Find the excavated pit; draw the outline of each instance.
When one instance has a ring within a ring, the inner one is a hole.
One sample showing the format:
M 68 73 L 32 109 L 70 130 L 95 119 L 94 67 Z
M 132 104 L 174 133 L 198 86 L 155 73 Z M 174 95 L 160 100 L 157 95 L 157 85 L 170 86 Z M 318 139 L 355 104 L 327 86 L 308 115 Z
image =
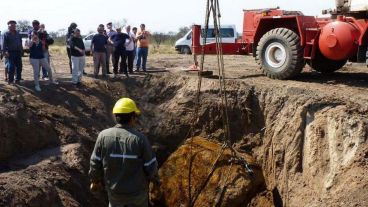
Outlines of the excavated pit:
M 0 171 L 0 206 L 106 206 L 106 197 L 105 193 L 93 194 L 89 192 L 87 175 L 90 153 L 99 131 L 113 125 L 111 110 L 115 100 L 122 96 L 128 96 L 136 100 L 143 112 L 139 127 L 149 138 L 156 151 L 160 166 L 165 167 L 165 161 L 185 142 L 194 112 L 197 78 L 171 74 L 161 74 L 114 82 L 88 81 L 83 88 L 77 89 L 66 84 L 54 89 L 46 90 L 39 96 L 25 89 L 1 88 L 0 123 Z M 268 87 L 249 85 L 242 81 L 229 80 L 227 84 L 231 138 L 238 150 L 254 158 L 254 167 L 260 169 L 263 181 L 259 183 L 236 206 L 368 206 L 368 177 L 368 127 L 367 106 L 362 104 L 315 92 L 307 89 L 292 87 Z M 216 79 L 204 79 L 202 91 L 198 123 L 194 125 L 194 134 L 212 140 L 222 141 L 223 134 L 217 83 Z M 158 199 L 156 206 L 161 206 L 168 203 L 173 206 L 180 206 L 173 203 Z M 231 204 L 219 202 L 217 206 L 235 206 Z M 218 176 L 219 181 L 225 178 Z

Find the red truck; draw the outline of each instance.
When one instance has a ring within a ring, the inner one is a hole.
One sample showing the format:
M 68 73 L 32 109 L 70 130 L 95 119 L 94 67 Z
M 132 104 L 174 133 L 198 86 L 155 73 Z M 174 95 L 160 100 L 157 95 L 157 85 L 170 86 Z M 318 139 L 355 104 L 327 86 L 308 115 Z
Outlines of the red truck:
M 352 62 L 367 62 L 368 32 L 368 4 L 362 8 L 353 11 L 351 8 L 351 0 L 336 0 L 336 9 L 323 12 L 332 14 L 330 18 L 317 18 L 313 16 L 306 16 L 298 11 L 287 11 L 276 8 L 268 9 L 244 10 L 243 29 L 242 38 L 235 43 L 221 43 L 222 49 L 224 55 L 247 55 L 252 54 L 257 62 L 260 66 L 264 74 L 273 79 L 290 79 L 298 75 L 306 64 L 310 65 L 313 69 L 322 73 L 331 73 L 343 67 L 348 60 Z M 200 42 L 201 30 L 201 26 L 197 25 L 193 25 L 192 51 L 195 56 L 201 54 L 203 49 L 205 54 L 216 54 L 216 43 L 210 43 L 202 46 Z

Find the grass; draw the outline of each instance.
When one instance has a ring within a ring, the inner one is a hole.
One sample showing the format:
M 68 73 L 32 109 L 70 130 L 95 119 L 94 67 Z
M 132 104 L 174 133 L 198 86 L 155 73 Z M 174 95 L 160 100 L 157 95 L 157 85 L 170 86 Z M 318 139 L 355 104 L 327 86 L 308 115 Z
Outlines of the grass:
M 67 46 L 51 45 L 49 48 L 50 53 L 56 55 L 54 54 L 59 55 L 65 55 L 67 54 L 66 47 Z
M 157 44 L 151 44 L 149 49 L 149 53 L 150 55 L 155 54 L 176 54 L 177 52 L 175 50 L 174 46 L 167 44 L 155 45 Z M 49 48 L 51 54 L 64 55 L 66 55 L 67 51 L 66 52 L 66 47 L 62 45 L 51 45 Z
M 157 45 L 154 44 L 150 46 L 149 53 L 152 54 L 177 54 L 177 52 L 175 50 L 174 46 L 165 44 Z

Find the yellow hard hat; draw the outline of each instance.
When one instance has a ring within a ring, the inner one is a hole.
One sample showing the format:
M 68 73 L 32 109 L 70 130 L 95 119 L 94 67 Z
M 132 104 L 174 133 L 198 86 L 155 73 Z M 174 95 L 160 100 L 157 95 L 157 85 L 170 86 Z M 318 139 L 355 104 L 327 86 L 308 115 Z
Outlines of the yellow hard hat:
M 137 107 L 135 103 L 132 99 L 128 98 L 120 98 L 116 103 L 113 109 L 113 114 L 126 114 L 134 112 L 135 112 L 138 116 L 141 112 Z

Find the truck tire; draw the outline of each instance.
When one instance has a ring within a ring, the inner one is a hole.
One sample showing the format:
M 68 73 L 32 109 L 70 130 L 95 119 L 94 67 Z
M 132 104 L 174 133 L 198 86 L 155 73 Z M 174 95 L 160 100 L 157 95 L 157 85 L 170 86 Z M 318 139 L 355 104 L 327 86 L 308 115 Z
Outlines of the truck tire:
M 191 53 L 191 49 L 187 46 L 182 46 L 181 51 L 182 54 L 190 55 Z
M 307 63 L 311 68 L 321 73 L 325 74 L 329 74 L 334 72 L 342 68 L 347 62 L 347 60 L 343 60 L 339 61 L 331 60 L 327 58 L 318 50 L 316 52 L 315 58 L 311 60 L 308 60 Z
M 268 77 L 274 79 L 289 79 L 294 77 L 300 73 L 304 66 L 305 62 L 303 56 L 303 49 L 300 44 L 300 39 L 298 35 L 293 31 L 289 29 L 285 28 L 277 28 L 270 31 L 263 35 L 258 44 L 256 54 L 256 61 L 260 66 L 264 74 Z

